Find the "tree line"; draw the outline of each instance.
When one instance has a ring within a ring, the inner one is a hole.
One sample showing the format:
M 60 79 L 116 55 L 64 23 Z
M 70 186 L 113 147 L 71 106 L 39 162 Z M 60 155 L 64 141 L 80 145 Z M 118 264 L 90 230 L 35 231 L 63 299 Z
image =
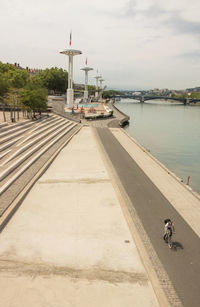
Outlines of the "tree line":
M 196 99 L 200 99 L 200 92 L 190 92 L 192 93 L 178 94 L 172 94 L 172 97 L 179 98 L 189 98 Z
M 111 90 L 113 89 L 105 91 L 103 93 L 103 98 L 105 99 L 109 99 L 116 96 L 116 95 L 120 95 L 123 93 L 121 91 L 117 90 Z
M 30 74 L 28 70 L 24 69 L 20 69 L 12 64 L 5 64 L 0 61 L 0 103 L 3 110 L 7 108 L 11 110 L 21 109 L 29 113 L 41 112 L 47 109 L 47 94 L 62 94 L 66 91 L 68 79 L 68 72 L 60 68 L 48 68 L 44 70 L 39 71 L 39 73 L 35 75 Z M 14 114 L 15 117 L 15 111 Z

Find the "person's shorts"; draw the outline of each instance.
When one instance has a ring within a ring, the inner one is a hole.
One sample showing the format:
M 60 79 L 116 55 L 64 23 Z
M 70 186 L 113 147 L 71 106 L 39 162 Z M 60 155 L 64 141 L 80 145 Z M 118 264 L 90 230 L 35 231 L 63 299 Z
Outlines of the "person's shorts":
M 168 229 L 170 232 L 170 234 L 168 235 L 172 236 L 172 232 L 173 234 L 172 229 L 171 227 L 168 227 Z

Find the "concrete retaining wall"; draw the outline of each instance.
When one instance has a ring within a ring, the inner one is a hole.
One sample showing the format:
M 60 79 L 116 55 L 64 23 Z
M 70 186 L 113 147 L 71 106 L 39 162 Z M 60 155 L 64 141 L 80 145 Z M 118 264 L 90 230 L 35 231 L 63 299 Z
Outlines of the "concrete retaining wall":
M 120 119 L 119 125 L 122 127 L 129 123 L 130 117 L 118 109 L 115 105 L 115 100 L 113 99 L 112 101 L 111 99 L 111 103 L 114 109 L 118 111 L 120 114 L 124 116 L 121 120 Z
M 56 113 L 64 114 L 64 97 L 54 96 L 48 96 L 48 106 L 51 107 L 52 107 L 53 111 L 58 112 Z

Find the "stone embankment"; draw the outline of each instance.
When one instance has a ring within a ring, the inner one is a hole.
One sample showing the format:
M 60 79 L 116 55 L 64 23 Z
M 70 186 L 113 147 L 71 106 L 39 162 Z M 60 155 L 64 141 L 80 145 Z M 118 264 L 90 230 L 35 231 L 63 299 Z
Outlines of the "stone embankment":
M 110 102 L 110 104 L 115 111 L 115 113 L 119 120 L 119 125 L 120 127 L 124 127 L 125 125 L 129 124 L 130 117 L 118 109 L 115 105 L 115 101 L 113 98 Z

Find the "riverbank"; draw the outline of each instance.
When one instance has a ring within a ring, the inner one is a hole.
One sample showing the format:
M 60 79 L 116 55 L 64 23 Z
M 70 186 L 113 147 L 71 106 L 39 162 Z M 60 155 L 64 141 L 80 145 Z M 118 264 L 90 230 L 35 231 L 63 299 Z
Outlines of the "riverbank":
M 103 160 L 102 155 L 91 127 L 83 127 L 80 131 L 61 152 L 31 190 L 10 222 L 0 235 L 0 285 L 1 289 L 0 304 L 5 307 L 16 306 L 68 306 L 86 307 L 90 306 L 109 307 L 133 306 L 133 301 L 135 306 L 159 306 L 158 302 L 148 275 L 139 256 L 134 240 L 123 215 L 119 199 Z M 167 306 L 165 296 L 160 295 L 161 306 Z
M 199 257 L 200 248 L 199 239 L 200 227 L 198 226 L 200 206 L 200 201 L 196 198 L 168 173 L 162 169 L 160 165 L 153 160 L 149 159 L 149 155 L 134 143 L 128 135 L 126 137 L 122 129 L 97 129 L 109 160 L 112 171 L 118 179 L 116 179 L 121 190 L 125 204 L 139 233 L 143 243 L 148 253 L 149 258 L 164 288 L 172 300 L 170 302 L 170 306 L 183 306 L 175 297 L 173 291 L 171 293 L 170 279 L 182 301 L 184 306 L 199 306 L 199 289 L 197 285 L 200 281 L 199 274 L 200 270 Z M 163 231 L 164 219 L 168 216 L 174 221 L 177 233 L 173 238 L 174 241 L 173 250 L 168 249 L 163 242 Z M 166 270 L 169 278 L 163 272 L 162 264 Z M 187 283 L 190 279 L 190 284 Z
M 200 196 L 197 192 L 193 191 L 191 187 L 183 183 L 181 179 L 174 173 L 170 170 L 157 159 L 145 148 L 140 144 L 123 129 L 122 130 L 111 128 L 112 132 L 121 144 L 125 149 L 132 157 L 145 173 L 151 180 L 159 189 L 163 194 L 174 206 L 183 217 L 190 225 L 195 232 L 200 236 L 200 228 L 198 224 L 198 220 L 200 219 Z M 116 115 L 121 114 L 126 118 L 131 118 L 116 107 L 112 101 L 110 105 L 114 106 L 115 111 L 118 111 Z M 124 137 L 123 134 L 127 135 L 128 139 Z M 175 194 L 177 193 L 178 195 L 177 200 Z M 159 181 L 162 177 L 163 182 Z M 119 121 L 122 118 L 118 117 Z M 177 192 L 174 192 L 176 188 Z M 192 204 L 189 207 L 188 204 Z M 152 168 L 148 167 L 151 165 Z
M 115 111 L 115 115 L 117 112 L 117 116 L 119 121 L 119 125 L 120 127 L 124 127 L 125 125 L 129 124 L 130 117 L 126 114 L 120 110 L 115 106 L 115 99 L 111 99 L 110 102 L 110 104 L 114 110 L 112 111 Z
M 2 291 L 0 305 L 7 307 L 14 303 L 20 306 L 33 306 L 73 304 L 78 307 L 99 306 L 136 306 L 181 306 L 180 300 L 189 302 L 193 307 L 199 296 L 199 248 L 198 241 L 200 233 L 200 200 L 139 144 L 120 128 L 105 128 L 113 121 L 120 120 L 116 114 L 114 119 L 88 122 L 86 124 L 97 128 L 83 126 L 56 158 L 51 165 L 46 166 L 47 171 L 40 177 L 0 236 L 0 284 Z M 174 220 L 177 231 L 175 246 L 176 250 L 170 251 L 162 239 L 163 221 L 166 216 Z M 18 292 L 23 288 L 23 293 L 19 297 Z
M 132 101 L 134 100 L 127 99 L 115 104 L 117 107 L 130 116 L 129 126 L 124 127 L 126 132 L 135 139 L 163 164 L 180 178 L 186 184 L 188 180 L 188 176 L 190 176 L 189 185 L 192 189 L 198 193 L 200 193 L 200 171 L 199 167 L 200 163 L 200 145 L 199 141 L 200 133 L 199 119 L 200 113 L 200 108 L 193 106 L 187 106 L 161 101 L 153 101 L 142 104 Z
M 137 218 L 137 212 L 132 215 L 136 210 L 136 204 L 141 208 L 145 205 L 143 213 L 150 231 L 151 239 L 155 241 L 163 255 L 168 255 L 163 263 L 170 265 L 183 260 L 189 265 L 187 254 L 180 259 L 179 252 L 175 254 L 167 254 L 168 250 L 162 240 L 163 219 L 167 216 L 172 217 L 177 227 L 176 243 L 180 242 L 187 249 L 189 229 L 185 229 L 185 224 L 189 225 L 199 237 L 199 200 L 191 197 L 191 192 L 187 190 L 183 191 L 183 184 L 174 179 L 155 159 L 120 128 L 97 128 L 101 131 L 111 132 L 114 137 L 113 141 L 107 143 L 112 150 L 116 138 L 119 143 L 114 151 L 111 163 L 105 162 L 107 155 L 102 149 L 98 139 L 92 132 L 92 128 L 83 126 L 81 130 L 61 152 L 46 172 L 37 182 L 0 236 L 0 283 L 3 295 L 0 299 L 0 303 L 6 307 L 7 302 L 17 301 L 19 306 L 35 306 L 31 302 L 36 302 L 37 306 L 49 305 L 53 298 L 47 294 L 51 293 L 62 306 L 64 302 L 73 302 L 75 306 L 88 306 L 88 304 L 98 306 L 132 306 L 133 302 L 138 306 L 168 306 L 163 290 L 170 301 L 170 306 L 180 306 L 178 298 L 168 275 L 155 253 L 152 243 L 142 229 L 144 221 Z M 121 168 L 124 178 L 120 177 L 113 168 L 115 158 L 119 159 L 116 167 L 120 167 L 129 160 L 131 166 L 136 162 L 141 169 Z M 127 182 L 131 191 L 137 189 L 137 193 L 134 192 L 130 207 L 130 200 L 120 187 L 123 178 Z M 136 175 L 143 172 L 150 178 L 150 189 L 146 184 L 146 180 L 143 174 L 140 180 Z M 21 288 L 25 289 L 23 296 L 18 297 L 17 293 Z M 186 291 L 179 288 L 179 294 L 189 296 Z M 165 199 L 169 200 L 170 204 L 162 208 Z M 189 239 L 191 250 L 194 241 Z M 175 276 L 180 276 L 174 267 Z M 157 210 L 150 208 L 157 204 Z M 196 266 L 189 271 L 194 270 L 198 271 Z M 103 144 L 108 141 L 103 137 Z M 3 274 L 6 270 L 8 278 Z M 120 143 L 123 148 L 118 150 Z M 154 195 L 156 186 L 158 190 Z M 175 210 L 170 209 L 171 204 Z
M 200 238 L 200 228 L 199 224 L 200 214 L 200 195 L 192 190 L 192 189 L 183 183 L 181 181 L 175 174 L 168 169 L 159 161 L 154 157 L 143 147 L 127 133 L 122 129 L 114 129 L 113 127 L 112 132 L 117 139 L 124 148 L 141 168 L 150 179 L 158 188 L 174 207 L 188 223 Z

